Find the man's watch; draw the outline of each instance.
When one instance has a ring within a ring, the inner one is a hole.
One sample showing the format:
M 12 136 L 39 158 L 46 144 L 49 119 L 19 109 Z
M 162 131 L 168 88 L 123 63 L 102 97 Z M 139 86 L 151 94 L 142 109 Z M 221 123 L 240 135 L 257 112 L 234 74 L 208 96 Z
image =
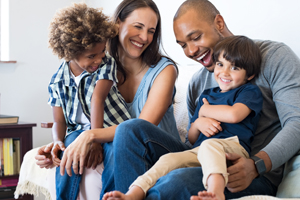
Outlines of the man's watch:
M 266 171 L 266 167 L 263 159 L 260 158 L 256 156 L 252 156 L 251 159 L 254 161 L 256 169 L 259 175 L 258 177 L 262 176 Z

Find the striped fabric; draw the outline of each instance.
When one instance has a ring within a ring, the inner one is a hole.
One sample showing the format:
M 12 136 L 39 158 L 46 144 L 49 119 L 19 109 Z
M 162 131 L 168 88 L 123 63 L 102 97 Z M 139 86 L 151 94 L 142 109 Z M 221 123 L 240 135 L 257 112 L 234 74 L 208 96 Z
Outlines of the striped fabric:
M 62 107 L 66 121 L 67 127 L 67 135 L 74 131 L 82 129 L 82 125 L 75 123 L 78 105 L 81 103 L 83 111 L 90 121 L 91 98 L 97 81 L 103 79 L 112 80 L 114 83 L 105 101 L 104 110 L 104 122 L 103 126 L 107 127 L 118 124 L 125 120 L 130 119 L 130 115 L 127 110 L 127 107 L 121 95 L 116 86 L 117 81 L 117 74 L 116 76 L 117 69 L 115 61 L 110 55 L 106 55 L 99 67 L 96 71 L 90 74 L 86 70 L 81 74 L 82 78 L 77 88 L 77 86 L 70 73 L 68 64 L 65 60 L 61 65 L 58 70 L 53 76 L 48 87 L 49 95 L 48 104 L 51 106 Z

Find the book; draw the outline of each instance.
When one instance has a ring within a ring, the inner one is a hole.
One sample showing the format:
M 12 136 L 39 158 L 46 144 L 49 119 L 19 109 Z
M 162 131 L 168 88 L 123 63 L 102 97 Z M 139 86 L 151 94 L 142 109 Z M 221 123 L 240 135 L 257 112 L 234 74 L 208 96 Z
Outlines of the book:
M 13 151 L 13 174 L 19 174 L 20 170 L 20 139 L 16 138 L 14 138 L 13 141 L 13 148 L 14 146 Z
M 13 169 L 14 168 L 13 165 L 14 165 L 13 160 L 13 140 L 12 138 L 8 138 L 9 146 L 8 144 L 9 148 L 9 175 L 13 175 L 14 174 Z
M 19 117 L 17 116 L 4 115 L 0 114 L 0 124 L 14 124 L 18 123 Z
M 4 157 L 3 150 L 3 140 L 4 139 L 0 138 L 0 177 L 5 175 L 4 174 L 3 162 L 4 164 L 3 159 L 4 158 L 3 155 Z
M 6 187 L 17 186 L 18 180 L 18 178 L 12 178 L 8 179 L 3 179 L 1 180 L 0 178 L 0 188 L 2 187 Z
M 8 156 L 7 145 L 8 141 L 7 143 L 7 138 L 3 138 L 3 162 L 4 168 L 3 166 L 4 174 L 5 175 L 9 175 L 8 166 Z
M 13 145 L 12 138 L 3 138 L 3 145 L 4 161 L 4 174 L 5 176 L 9 175 L 13 175 Z

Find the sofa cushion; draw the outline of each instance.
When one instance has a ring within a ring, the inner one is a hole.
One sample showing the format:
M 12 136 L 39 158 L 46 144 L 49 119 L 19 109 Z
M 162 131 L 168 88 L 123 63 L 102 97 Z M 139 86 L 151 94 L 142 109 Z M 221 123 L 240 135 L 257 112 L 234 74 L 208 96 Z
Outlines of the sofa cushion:
M 188 117 L 188 111 L 186 101 L 187 94 L 188 84 L 191 79 L 193 74 L 201 68 L 202 66 L 198 64 L 199 65 L 196 65 L 178 66 L 179 71 L 179 75 L 177 80 L 176 83 L 176 91 L 174 107 L 174 113 L 177 126 L 180 136 L 181 139 L 184 143 L 187 131 L 186 129 L 188 125 L 189 120 Z
M 297 155 L 296 155 L 285 164 L 284 175 L 283 179 L 281 183 L 278 188 L 277 195 L 277 197 L 284 198 L 300 198 L 300 190 L 299 192 L 300 186 L 300 179 L 299 181 L 300 173 L 300 150 Z

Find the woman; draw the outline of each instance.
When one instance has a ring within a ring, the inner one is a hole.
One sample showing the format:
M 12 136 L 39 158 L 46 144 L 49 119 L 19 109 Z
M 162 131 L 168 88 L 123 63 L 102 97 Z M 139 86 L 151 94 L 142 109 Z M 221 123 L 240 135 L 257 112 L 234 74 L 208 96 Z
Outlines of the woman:
M 119 26 L 119 34 L 108 43 L 109 53 L 116 59 L 118 66 L 118 78 L 119 82 L 118 89 L 126 102 L 132 118 L 140 118 L 160 127 L 180 140 L 176 127 L 172 103 L 175 92 L 175 82 L 177 75 L 177 70 L 173 62 L 161 55 L 159 48 L 161 41 L 161 20 L 159 12 L 155 3 L 151 0 L 124 0 L 118 7 L 113 18 Z M 86 157 L 92 144 L 99 143 L 103 143 L 104 169 L 102 177 L 103 181 L 111 184 L 104 184 L 103 192 L 114 190 L 113 175 L 113 167 L 106 168 L 105 166 L 113 166 L 113 161 L 112 144 L 117 126 L 113 126 L 103 129 L 96 129 L 83 132 L 75 141 L 66 148 L 64 155 L 61 161 L 61 174 L 64 174 L 64 167 L 70 176 L 72 163 L 79 163 L 79 168 L 76 164 L 73 167 L 74 172 L 82 174 Z M 52 163 L 45 160 L 46 151 L 43 146 L 36 157 L 37 163 L 41 167 L 50 167 Z M 95 153 L 89 156 L 94 157 Z

